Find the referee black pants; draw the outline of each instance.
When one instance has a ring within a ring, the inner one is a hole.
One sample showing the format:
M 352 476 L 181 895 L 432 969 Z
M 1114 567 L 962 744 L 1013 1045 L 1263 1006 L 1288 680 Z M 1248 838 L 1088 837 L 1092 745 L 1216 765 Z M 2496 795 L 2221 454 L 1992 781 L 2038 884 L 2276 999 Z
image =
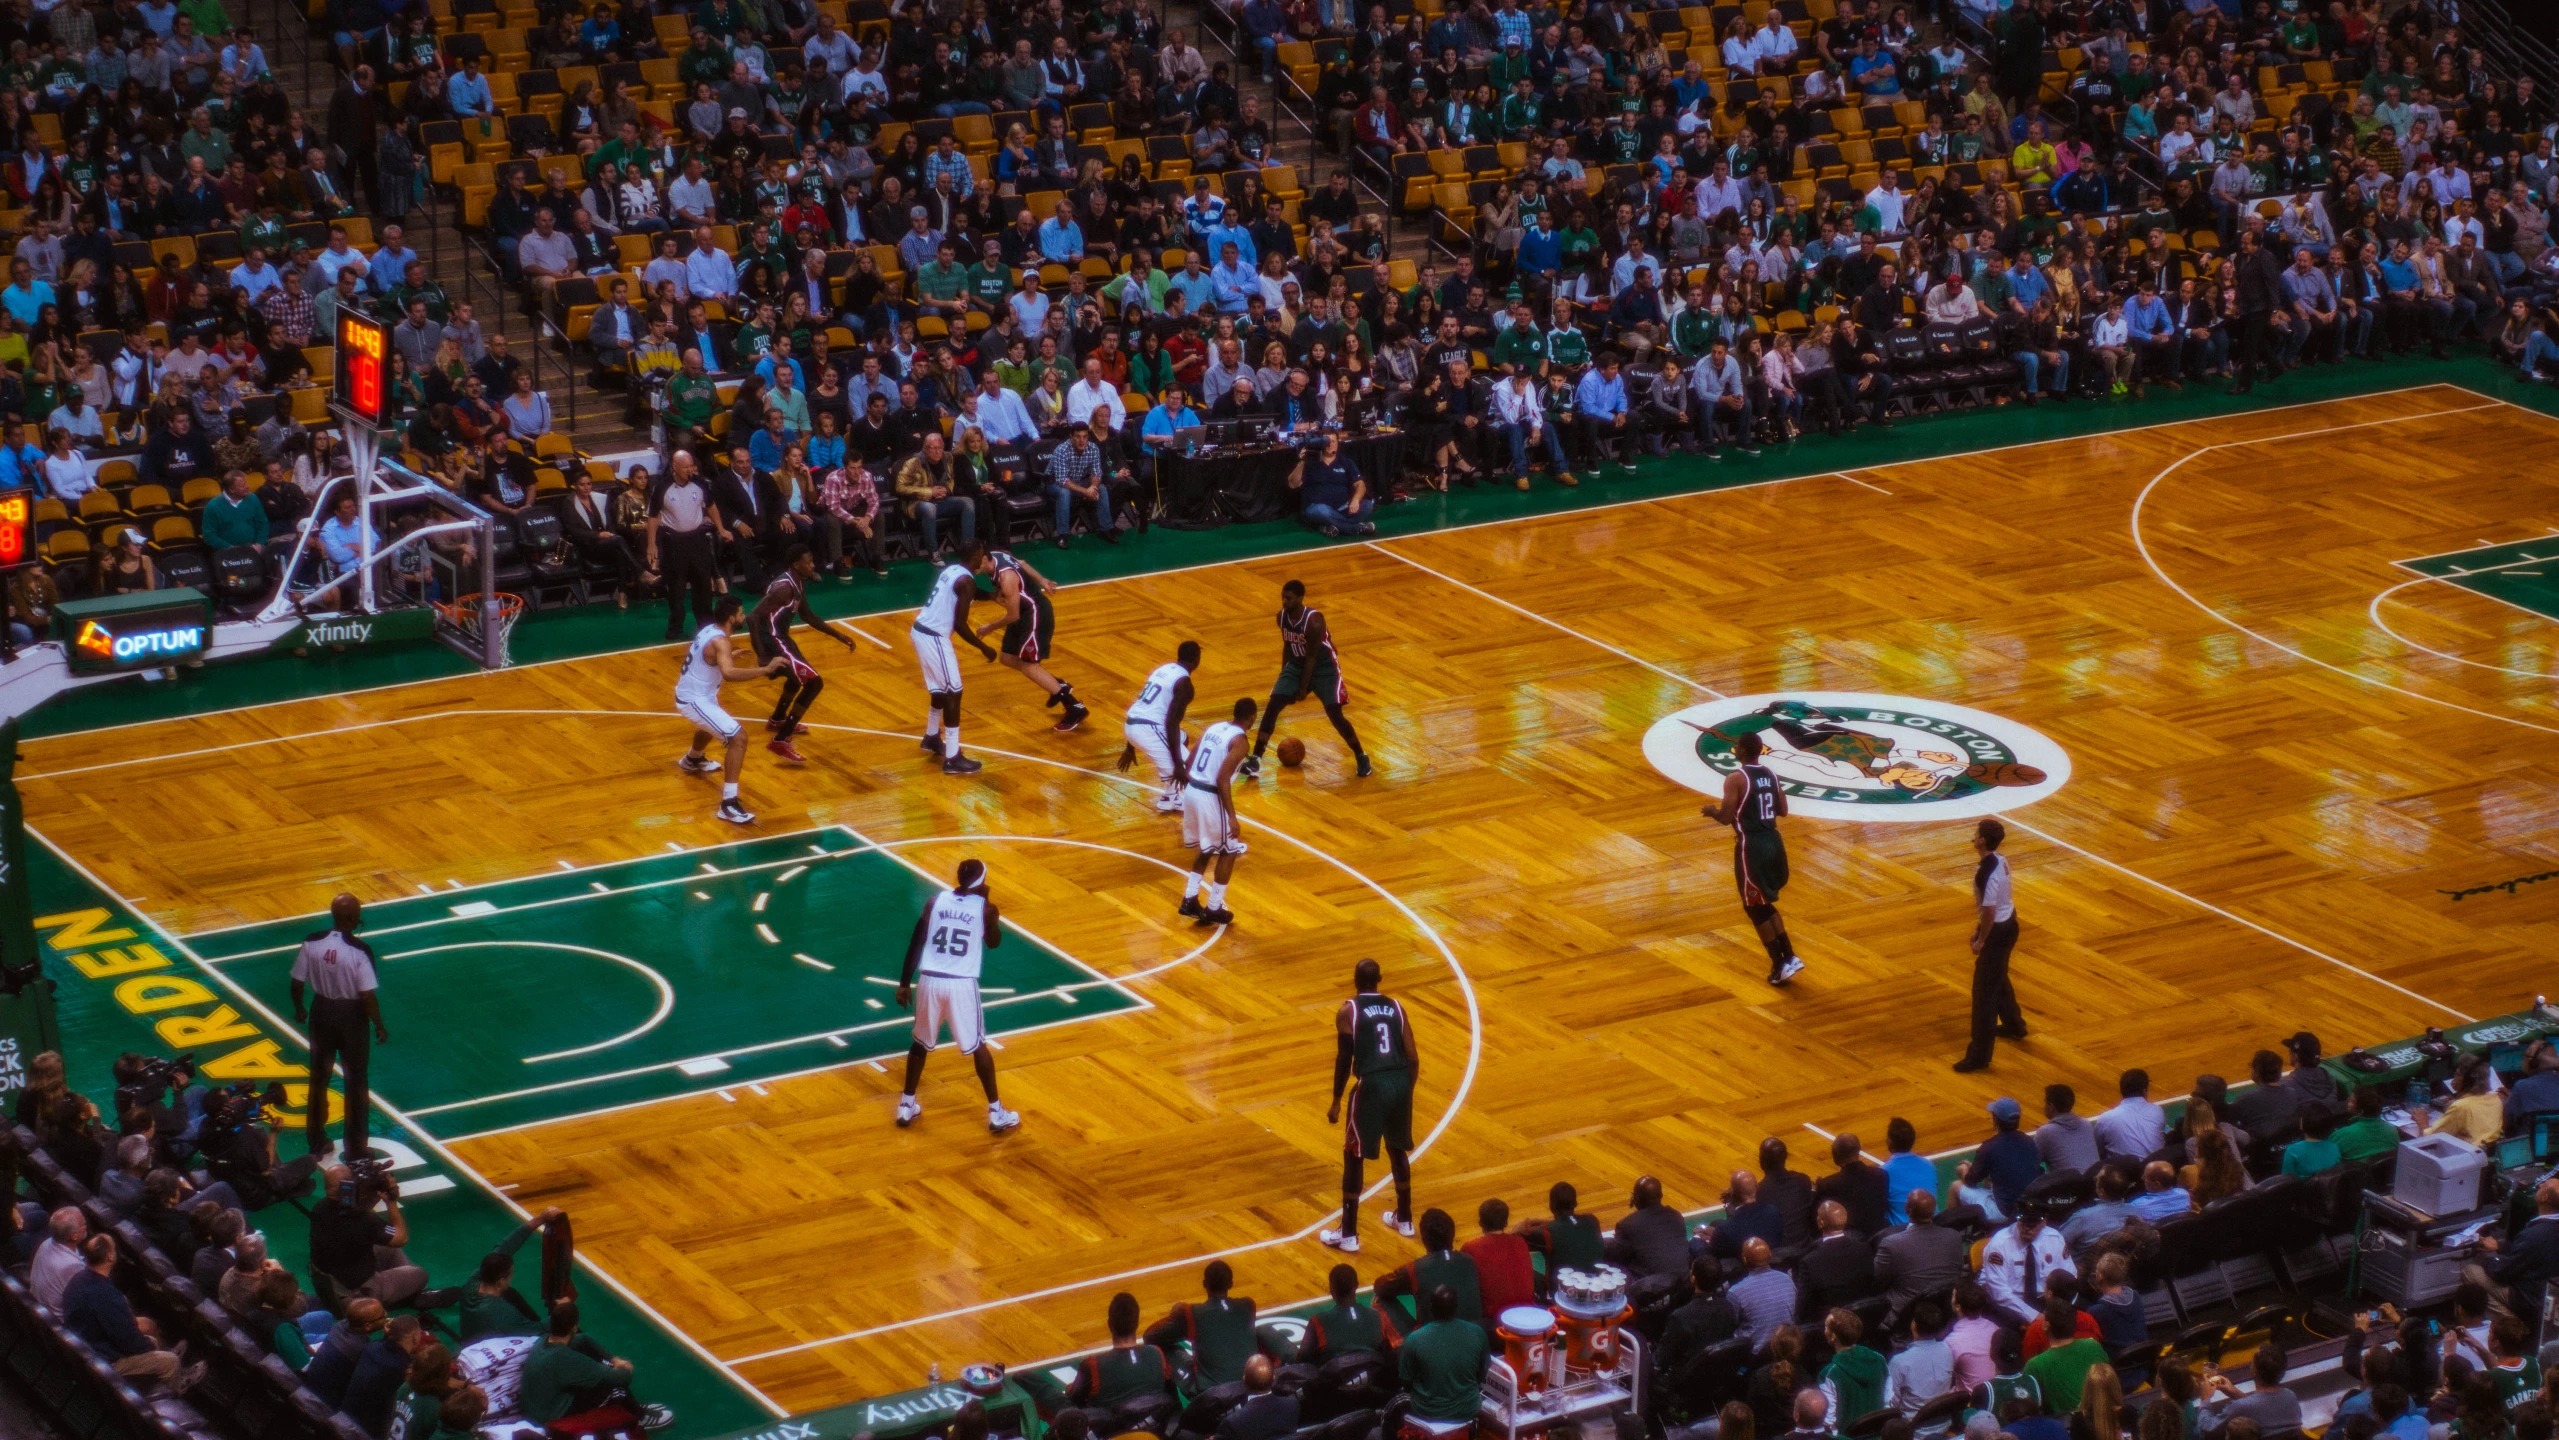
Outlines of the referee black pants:
M 1977 957 L 1973 975 L 1970 1040 L 1965 1059 L 1973 1064 L 1989 1063 L 1999 1028 L 2024 1029 L 2024 1023 L 2009 975 L 2010 960 L 2019 934 L 2019 923 L 2013 918 L 1993 924 Z
M 309 1021 L 310 1075 L 306 1117 L 306 1135 L 309 1147 L 315 1151 L 328 1143 L 328 1092 L 333 1068 L 343 1070 L 344 1114 L 344 1156 L 362 1156 L 368 1142 L 370 1029 L 363 1002 L 314 997 Z
M 708 623 L 714 600 L 715 563 L 711 533 L 706 529 L 689 532 L 660 531 L 659 554 L 669 607 L 667 639 L 687 639 L 700 624 Z M 695 618 L 692 627 L 685 624 L 685 607 L 689 586 Z

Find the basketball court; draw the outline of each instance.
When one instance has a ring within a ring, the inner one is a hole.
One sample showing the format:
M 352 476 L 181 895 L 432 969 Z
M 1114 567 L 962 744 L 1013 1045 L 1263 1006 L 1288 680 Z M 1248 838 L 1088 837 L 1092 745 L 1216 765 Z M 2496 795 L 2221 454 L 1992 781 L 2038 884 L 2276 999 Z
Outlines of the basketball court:
M 2196 1072 L 2243 1075 L 2250 1046 L 2309 1028 L 2337 1047 L 2518 1007 L 2542 987 L 2559 886 L 2461 894 L 2550 865 L 2559 638 L 2559 420 L 2454 385 L 2429 386 L 1079 585 L 1059 594 L 1058 661 L 1095 720 L 1061 738 L 1031 685 L 971 659 L 964 736 L 984 775 L 946 779 L 914 744 L 924 707 L 900 611 L 859 622 L 896 648 L 810 649 L 829 681 L 798 769 L 750 752 L 751 839 L 712 819 L 718 785 L 678 773 L 673 646 L 27 742 L 21 778 L 32 829 L 163 933 L 238 1008 L 277 1012 L 292 948 L 339 888 L 365 897 L 398 1044 L 377 1053 L 375 1091 L 475 1184 L 576 1215 L 581 1252 L 718 1368 L 793 1413 L 914 1386 L 930 1365 L 1057 1356 L 1094 1344 L 1115 1289 L 1159 1316 L 1220 1255 L 1266 1309 L 1322 1292 L 1341 1142 L 1326 1118 L 1333 1007 L 1366 956 L 1411 1010 L 1420 1047 L 1418 1201 L 1461 1217 L 1490 1195 L 1529 1216 L 1559 1178 L 1610 1219 L 1641 1172 L 1696 1209 L 1773 1133 L 1818 1174 L 1831 1136 L 1909 1117 L 1932 1152 L 1980 1139 L 1985 1101 L 2066 1080 L 2101 1105 L 2131 1063 L 2178 1089 Z M 1278 589 L 1297 577 L 1327 616 L 1378 773 L 1362 781 L 1312 704 L 1286 713 L 1308 763 L 1237 785 L 1246 836 L 1223 931 L 1175 915 L 1187 856 L 1147 774 L 1117 772 L 1120 708 L 1184 638 L 1205 646 L 1192 728 L 1271 685 Z M 890 985 L 928 888 L 968 856 L 986 859 L 1009 932 L 990 960 L 988 1017 L 1018 1133 L 990 1138 L 966 1063 L 937 1053 L 913 1130 L 890 1124 L 905 1033 Z M 1733 895 L 1729 839 L 1697 814 L 1730 759 L 1711 731 L 1786 703 L 1816 705 L 1835 729 L 1783 747 L 1794 879 L 1781 900 L 1807 974 L 1779 992 Z M 1948 1073 L 1966 1032 L 1973 819 L 2007 823 L 2024 931 L 2014 971 L 2032 1033 L 1980 1076 Z M 1371 1221 L 1364 1278 L 1410 1254 Z M 754 718 L 773 690 L 731 686 L 730 709 Z

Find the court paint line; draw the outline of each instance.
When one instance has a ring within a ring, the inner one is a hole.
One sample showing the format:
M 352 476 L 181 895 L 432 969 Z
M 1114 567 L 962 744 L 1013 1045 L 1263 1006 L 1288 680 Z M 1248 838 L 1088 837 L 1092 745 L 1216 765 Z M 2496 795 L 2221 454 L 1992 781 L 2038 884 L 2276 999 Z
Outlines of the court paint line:
M 1854 475 L 1843 471 L 1835 473 L 1837 477 L 1875 492 L 1889 496 L 1895 492 L 1862 480 L 1856 479 Z
M 379 928 L 365 927 L 364 934 L 373 938 L 454 923 L 455 919 L 506 916 L 598 899 L 631 895 L 663 887 L 692 885 L 701 878 L 697 873 L 614 888 L 594 888 L 603 882 L 590 882 L 590 890 L 495 909 L 472 917 L 449 915 Z M 298 950 L 299 942 L 294 943 L 228 953 L 207 962 L 219 964 Z M 290 917 L 192 933 L 190 939 L 317 918 Z M 797 856 L 740 867 L 724 873 L 724 878 L 782 865 L 802 864 Z M 478 884 L 469 888 L 476 890 L 518 885 L 547 877 L 540 871 L 532 875 Z M 827 858 L 852 858 L 873 853 L 878 847 L 866 844 L 853 849 L 830 852 Z M 652 860 L 658 857 L 648 856 L 639 860 Z M 696 891 L 697 899 L 707 892 Z M 638 863 L 629 861 L 612 864 Z
M 1001 991 L 1012 998 L 989 1002 L 990 1006 L 1054 996 L 1074 1005 L 1074 992 L 1111 986 L 1118 988 L 1178 968 L 1206 953 L 1229 928 L 1220 925 L 1199 945 L 1176 959 L 1112 979 L 1074 982 L 1020 995 L 994 986 L 987 993 Z M 714 1091 L 706 1088 L 622 1102 L 579 1112 L 450 1137 L 454 1144 L 601 1117 L 656 1104 L 695 1099 Z M 985 841 L 1052 845 L 1096 850 L 1139 859 L 1177 875 L 1188 873 L 1183 867 L 1133 851 L 1059 837 L 1012 836 L 991 834 L 938 836 L 883 842 L 880 848 Z M 844 1035 L 912 1023 L 910 1018 L 893 1018 L 814 1036 L 840 1048 L 848 1048 Z M 763 1083 L 774 1084 L 840 1069 L 849 1064 L 870 1064 L 866 1061 L 840 1061 L 767 1077 Z M 1121 1013 L 1116 1011 L 1097 1016 L 1078 1015 L 1004 1031 L 1016 1035 Z M 897 981 L 881 976 L 861 976 L 866 983 L 893 989 Z M 443 1111 L 477 1102 L 457 1102 L 433 1109 Z M 875 1009 L 885 1008 L 879 1001 L 866 999 L 865 1004 Z M 803 955 L 798 960 L 832 969 Z M 733 1049 L 721 1055 L 747 1053 Z
M 2195 907 L 2255 931 L 2338 968 L 2466 1021 L 2471 1018 L 2454 1008 L 2328 954 L 2297 939 L 2202 900 L 2050 833 L 2021 819 L 2010 818 L 2011 825 L 2182 900 Z M 1595 647 L 1620 656 L 1717 699 L 1731 698 L 1723 691 L 1637 656 L 1550 618 L 1444 574 L 1371 540 L 1368 547 Z
M 487 1104 L 631 1078 L 661 1070 L 684 1071 L 684 1067 L 822 1040 L 842 1046 L 843 1037 L 913 1024 L 909 1015 L 712 1052 L 596 1076 L 578 1078 L 425 1107 L 411 1113 L 419 1117 L 457 1112 Z M 1229 927 L 1214 927 L 1207 939 L 1178 958 L 1123 976 L 1105 976 L 1085 962 L 1008 919 L 1006 923 L 1056 957 L 1097 978 L 1020 994 L 1004 990 L 1003 997 L 985 1002 L 988 1008 L 1057 996 L 1075 1003 L 1067 992 L 1110 988 L 1132 1001 L 1131 1009 L 1153 1009 L 1155 1003 L 1127 989 L 1128 985 L 1188 964 L 1211 948 Z M 1138 852 L 1072 839 L 988 833 L 918 837 L 870 844 L 866 850 L 833 854 L 882 852 L 936 885 L 934 877 L 894 853 L 901 847 L 947 843 L 1026 843 L 1089 849 L 1145 861 L 1176 874 L 1187 873 L 1179 866 Z M 686 1090 L 450 1137 L 450 1144 L 585 1120 L 650 1105 L 694 1099 L 716 1091 L 716 1087 Z M 1066 1017 L 1002 1032 L 1016 1035 L 1128 1012 L 1118 1010 Z M 766 1077 L 762 1083 L 771 1084 L 841 1068 L 846 1061 Z M 864 975 L 868 983 L 894 988 L 896 980 Z M 830 970 L 835 968 L 797 955 L 793 958 Z
M 462 950 L 519 948 L 551 950 L 587 955 L 631 968 L 648 979 L 657 992 L 658 1002 L 652 1015 L 640 1025 L 620 1035 L 580 1047 L 523 1058 L 522 1063 L 530 1065 L 587 1054 L 618 1046 L 650 1033 L 671 1014 L 675 1001 L 673 987 L 656 969 L 637 960 L 610 951 L 569 943 L 523 940 L 465 941 L 382 955 L 384 962 Z
M 2420 574 L 2378 592 L 2367 605 L 2367 617 L 2373 625 L 2394 640 L 2411 649 L 2466 666 L 2527 678 L 2559 681 L 2559 673 L 2522 669 L 2472 660 L 2414 641 L 2391 627 L 2381 614 L 2381 606 L 2404 590 L 2431 582 L 2449 584 L 2471 576 L 2502 572 L 2537 576 L 2542 572 L 2515 570 L 2517 566 L 2543 563 L 2539 557 L 2526 557 L 2512 562 L 2440 575 Z M 2492 601 L 2548 622 L 2550 616 L 2495 595 L 2456 585 L 2464 593 Z M 2400 599 L 2399 603 L 2416 609 L 2415 602 Z M 2406 569 L 2412 562 L 2393 562 Z
M 250 991 L 205 962 L 181 937 L 152 921 L 142 909 L 108 885 L 61 846 L 29 824 L 25 829 L 75 872 L 103 894 L 122 904 L 214 983 L 232 994 L 241 1004 L 262 1016 L 276 1033 L 299 1039 L 304 1032 L 290 1025 Z M 587 1253 L 580 1253 L 575 1260 L 667 1335 L 724 1376 L 778 1419 L 792 1413 L 758 1388 L 683 1329 L 674 1324 Z M 508 1190 L 498 1187 L 376 1091 L 371 1102 L 395 1122 L 403 1125 L 439 1158 L 521 1220 L 529 1220 L 534 1213 L 513 1199 Z
M 929 1315 L 911 1317 L 744 1356 L 729 1363 L 742 1365 L 791 1355 L 1123 1281 L 1305 1241 L 1336 1216 L 1329 1210 L 1324 1217 L 1298 1231 L 1213 1252 L 1165 1261 L 1111 1275 L 1066 1281 L 1040 1290 L 999 1297 Z M 1483 1023 L 1472 979 L 1436 928 L 1392 891 L 1344 861 L 1264 821 L 1238 815 L 1239 823 L 1266 831 L 1348 876 L 1395 908 L 1438 951 L 1457 982 L 1466 1007 L 1470 1037 L 1467 1061 L 1456 1090 L 1435 1124 L 1411 1152 L 1415 1159 L 1427 1152 L 1460 1114 L 1477 1075 L 1483 1050 Z M 1049 758 L 981 746 L 979 753 L 1048 766 L 1153 793 L 1156 788 L 1151 780 L 1088 768 Z M 911 741 L 911 733 L 825 723 L 814 727 L 902 741 Z M 1361 1193 L 1363 1202 L 1392 1184 L 1389 1175 L 1373 1182 Z
M 2185 465 L 2215 451 L 2373 426 L 2438 418 L 2492 408 L 2510 407 L 2510 402 L 2499 401 L 2420 416 L 2395 417 L 2244 441 L 2221 442 L 2199 448 L 2160 469 L 2135 497 L 2128 523 L 2130 536 L 2147 569 L 2163 586 L 2219 624 L 2276 651 L 2351 680 L 2415 700 L 2481 718 L 2558 735 L 2559 727 L 2477 708 L 2405 688 L 2320 659 L 2221 613 L 2171 578 L 2150 549 L 2142 531 L 2142 515 L 2153 491 Z M 2385 656 L 2368 657 L 2382 664 L 2398 663 Z
M 2189 425 L 2217 423 L 2326 405 L 2351 403 L 2438 389 L 2473 395 L 2538 416 L 2539 412 L 2450 381 L 2433 381 L 2370 392 L 2099 431 L 2087 435 L 2051 437 L 1860 467 L 1872 471 L 1943 461 Z M 431 677 L 162 718 L 99 726 L 23 743 L 31 746 L 136 727 L 200 720 L 325 699 L 349 698 L 426 685 L 470 682 L 486 677 L 486 671 L 467 671 L 459 675 Z M 1662 496 L 1631 498 L 1545 515 L 1516 516 L 1433 528 L 1398 540 L 1505 525 L 1525 525 L 1552 518 L 1569 518 L 1630 506 L 1670 503 L 1716 493 L 1846 474 L 1835 470 L 1774 477 L 1732 485 L 1705 487 Z M 1064 590 L 1146 581 L 1161 577 L 1289 559 L 1324 552 L 1316 547 L 1305 550 L 1285 550 L 1266 556 L 1210 561 L 1072 583 L 1058 588 Z M 676 649 L 690 642 L 679 639 L 525 663 L 508 669 L 525 670 Z M 907 606 L 858 613 L 830 622 L 849 625 L 856 620 L 892 618 L 916 613 L 919 607 Z M 20 780 L 75 774 L 139 761 L 119 761 L 111 765 L 19 775 Z M 365 726 L 337 727 L 351 731 Z

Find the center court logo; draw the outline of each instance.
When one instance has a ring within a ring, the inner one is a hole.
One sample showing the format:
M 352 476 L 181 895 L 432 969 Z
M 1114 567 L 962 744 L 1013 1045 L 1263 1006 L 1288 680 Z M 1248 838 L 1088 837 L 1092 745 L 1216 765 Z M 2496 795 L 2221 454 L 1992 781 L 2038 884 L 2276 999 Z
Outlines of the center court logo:
M 2070 778 L 2069 756 L 2056 742 L 2017 722 L 1962 706 L 1873 693 L 1810 691 L 1734 697 L 1691 707 L 1656 722 L 1644 737 L 1645 755 L 1657 770 L 1688 788 L 1716 795 L 1738 762 L 1731 747 L 1742 734 L 1757 734 L 1767 748 L 1763 759 L 1788 795 L 1790 812 L 1819 818 L 1867 821 L 1921 821 L 1981 816 L 2026 805 L 2056 792 Z

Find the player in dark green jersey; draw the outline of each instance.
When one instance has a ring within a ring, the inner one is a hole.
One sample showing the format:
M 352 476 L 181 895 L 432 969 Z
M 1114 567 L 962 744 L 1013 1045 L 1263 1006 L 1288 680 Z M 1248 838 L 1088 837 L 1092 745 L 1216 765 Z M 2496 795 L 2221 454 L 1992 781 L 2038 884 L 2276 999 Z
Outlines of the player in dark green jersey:
M 1766 766 L 1758 762 L 1766 747 L 1756 732 L 1735 737 L 1732 750 L 1741 764 L 1725 778 L 1722 798 L 1704 808 L 1704 814 L 1719 824 L 1731 825 L 1735 832 L 1735 877 L 1743 906 L 1772 961 L 1767 983 L 1781 987 L 1805 967 L 1794 954 L 1776 902 L 1789 876 L 1785 847 L 1776 822 L 1788 814 L 1786 795 Z
M 1402 1004 L 1378 993 L 1382 970 L 1374 959 L 1362 959 L 1355 968 L 1355 993 L 1337 1011 L 1337 1054 L 1329 1123 L 1343 1123 L 1345 1087 L 1349 1090 L 1350 1118 L 1344 1129 L 1343 1210 L 1341 1228 L 1322 1230 L 1322 1243 L 1349 1253 L 1358 1253 L 1358 1207 L 1364 1187 L 1364 1161 L 1378 1158 L 1382 1148 L 1391 1162 L 1397 1206 L 1383 1217 L 1389 1228 L 1409 1237 L 1417 1231 L 1411 1209 L 1412 1103 L 1419 1062 L 1417 1047 Z

